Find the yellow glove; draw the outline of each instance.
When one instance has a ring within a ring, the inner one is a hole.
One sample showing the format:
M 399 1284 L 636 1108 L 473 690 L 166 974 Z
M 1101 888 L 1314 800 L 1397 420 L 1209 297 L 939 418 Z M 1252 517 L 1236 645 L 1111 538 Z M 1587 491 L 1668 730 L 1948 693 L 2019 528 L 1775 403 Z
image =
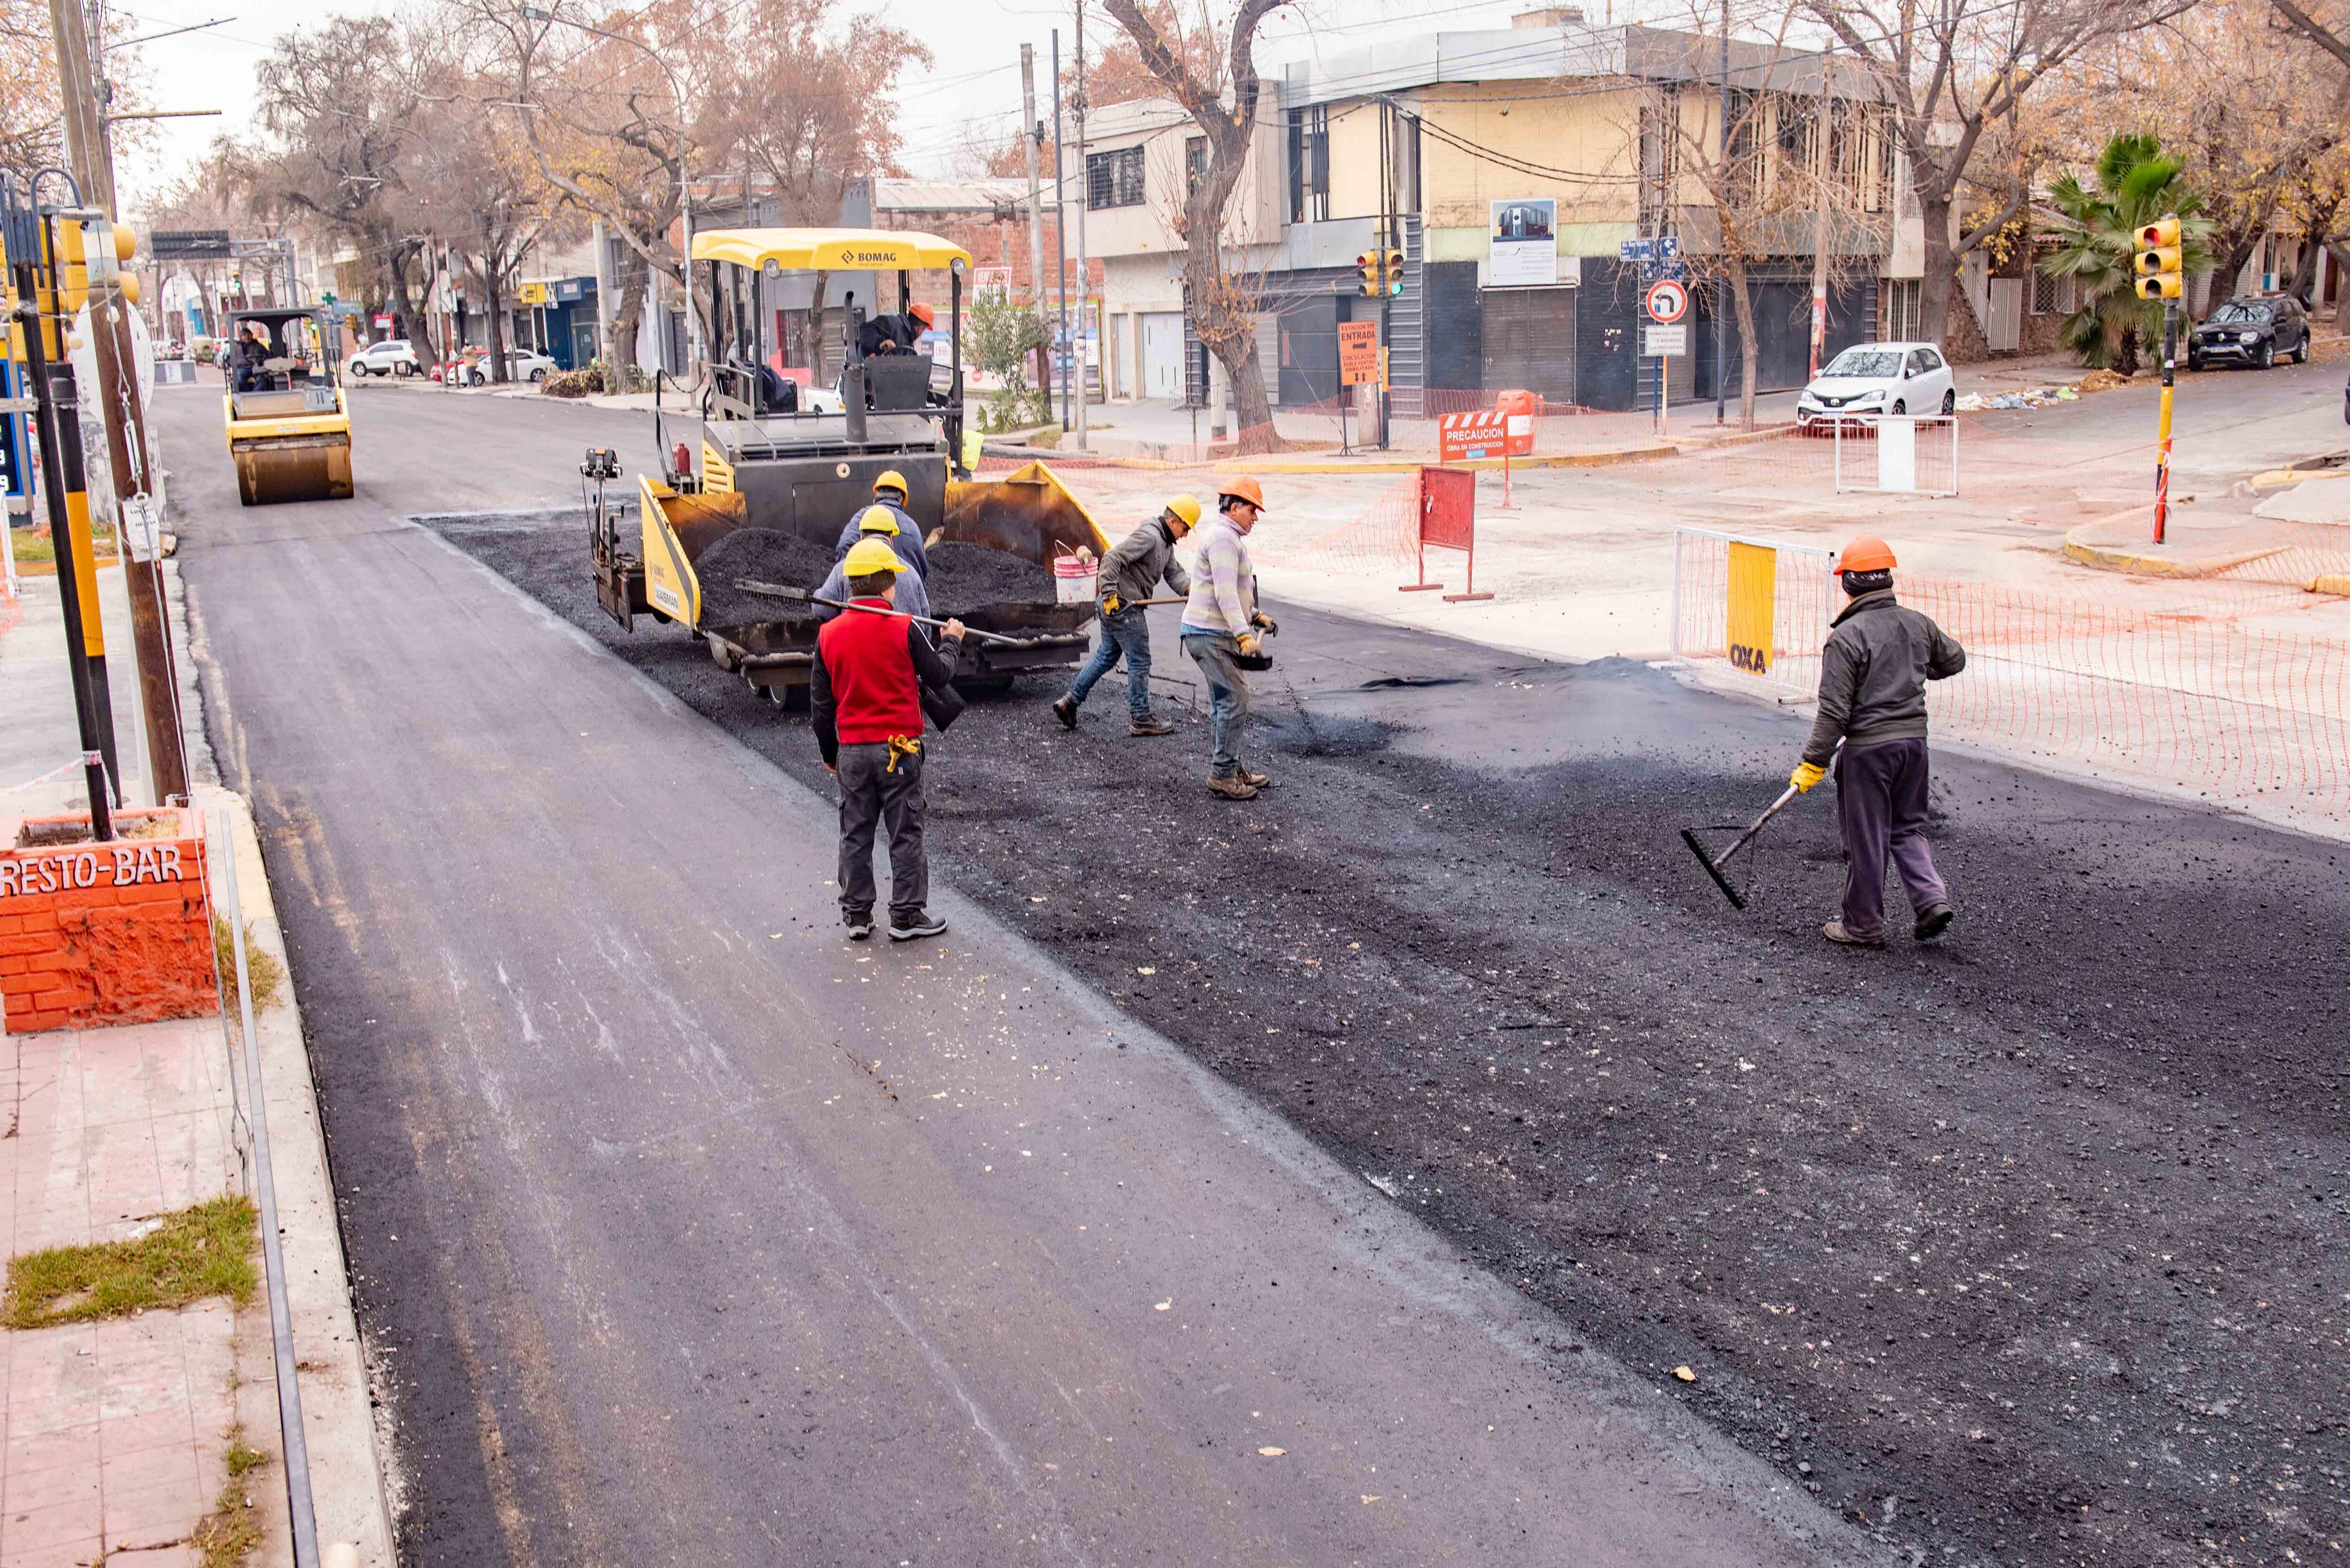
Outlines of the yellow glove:
M 1253 657 L 1259 655 L 1261 645 L 1259 638 L 1253 632 L 1243 632 L 1238 635 L 1236 640 L 1239 650 L 1242 654 Z
M 1806 793 L 1825 776 L 1826 768 L 1823 765 L 1807 763 L 1799 763 L 1790 776 L 1790 784 L 1799 793 Z
M 1114 590 L 1107 593 L 1102 597 L 1101 607 L 1102 613 L 1106 615 L 1117 613 L 1121 607 L 1121 600 Z

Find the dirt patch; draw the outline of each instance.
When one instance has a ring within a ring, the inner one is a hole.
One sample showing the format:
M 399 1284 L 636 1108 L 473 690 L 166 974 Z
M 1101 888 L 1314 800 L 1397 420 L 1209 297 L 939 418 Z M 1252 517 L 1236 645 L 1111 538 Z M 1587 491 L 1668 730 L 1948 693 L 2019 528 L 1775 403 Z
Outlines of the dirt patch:
M 972 706 L 927 771 L 935 870 L 1128 1009 L 1257 1096 L 1559 1318 L 1558 1357 L 1597 1346 L 1708 1417 L 1824 1503 L 1936 1563 L 2172 1565 L 2325 1559 L 2349 1501 L 2350 1140 L 2345 1140 L 2350 851 L 1948 756 L 1937 758 L 1936 846 L 1962 915 L 1946 946 L 1848 953 L 1817 939 L 1843 877 L 1829 800 L 1802 801 L 1757 846 L 1750 913 L 1730 910 L 1676 835 L 1767 804 L 1803 732 L 1783 716 L 1699 697 L 1621 660 L 1564 670 L 1283 608 L 1283 668 L 1261 682 L 1245 754 L 1277 782 L 1245 806 L 1210 799 L 1197 717 L 1164 741 L 1128 742 L 1113 721 L 1064 735 L 1043 711 L 1050 688 Z M 827 787 L 809 736 L 674 636 L 627 638 L 595 608 L 573 539 L 540 547 L 488 536 L 460 542 L 812 788 Z M 1346 637 L 1345 686 L 1314 690 L 1300 654 Z M 1355 684 L 1405 670 L 1459 681 L 1435 691 Z
M 2101 369 L 2091 371 L 2074 385 L 2076 391 L 2085 394 L 2124 388 L 2132 384 L 2132 379 L 2111 369 Z

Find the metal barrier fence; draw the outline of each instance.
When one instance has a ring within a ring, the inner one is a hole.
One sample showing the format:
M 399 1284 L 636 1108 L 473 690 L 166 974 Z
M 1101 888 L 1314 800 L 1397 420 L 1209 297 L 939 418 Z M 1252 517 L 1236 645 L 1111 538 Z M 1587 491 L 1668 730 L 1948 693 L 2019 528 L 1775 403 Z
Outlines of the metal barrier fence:
M 1959 493 L 1959 422 L 1955 416 L 1862 414 L 1814 421 L 1813 431 L 1826 424 L 1832 437 L 1835 489 L 1948 496 Z
M 2279 584 L 2199 582 L 2160 590 L 2120 581 L 2063 590 L 1899 576 L 1901 601 L 1932 617 L 1969 650 L 1965 672 L 1928 691 L 1936 733 L 1970 744 L 2093 773 L 2190 790 L 2215 801 L 2261 805 L 2281 815 L 2334 823 L 2350 819 L 2350 643 L 2314 617 L 2329 601 Z M 1721 660 L 1773 694 L 1808 694 L 1817 687 L 1819 649 L 1839 599 L 1820 549 L 1684 529 L 1677 531 L 1673 630 L 1676 655 L 1696 661 Z M 1767 601 L 1758 587 L 1754 556 L 1768 556 L 1773 575 Z M 1772 649 L 1765 661 L 1738 655 L 1760 645 Z M 1755 637 L 1767 603 L 1767 632 Z

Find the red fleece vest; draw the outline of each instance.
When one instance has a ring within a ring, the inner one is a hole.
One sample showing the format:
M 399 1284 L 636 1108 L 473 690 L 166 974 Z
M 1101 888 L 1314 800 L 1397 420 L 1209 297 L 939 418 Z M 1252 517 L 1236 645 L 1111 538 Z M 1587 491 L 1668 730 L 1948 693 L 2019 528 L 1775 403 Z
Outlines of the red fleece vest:
M 846 610 L 821 627 L 817 639 L 836 701 L 836 729 L 842 744 L 880 743 L 894 735 L 920 736 L 924 726 L 919 685 L 907 644 L 909 621 L 899 615 Z M 879 605 L 879 599 L 853 601 Z

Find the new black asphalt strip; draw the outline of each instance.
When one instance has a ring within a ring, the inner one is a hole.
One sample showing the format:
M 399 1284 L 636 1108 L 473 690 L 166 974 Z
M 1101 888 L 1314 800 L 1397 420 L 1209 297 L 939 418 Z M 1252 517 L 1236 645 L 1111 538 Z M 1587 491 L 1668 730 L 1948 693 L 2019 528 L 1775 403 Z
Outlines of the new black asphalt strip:
M 968 1148 L 939 1125 L 1009 1067 L 934 1056 L 1048 980 L 1014 956 L 976 977 L 946 955 L 920 1002 L 954 1029 L 909 1044 L 895 985 L 816 923 L 829 843 L 764 769 L 644 713 L 636 691 L 542 646 L 546 629 L 396 514 L 519 503 L 370 486 L 358 503 L 239 514 L 220 473 L 192 485 L 184 568 L 225 702 L 215 745 L 257 794 L 318 1064 L 365 1326 L 390 1370 L 415 1563 L 684 1560 L 761 1561 L 855 1562 L 1753 1562 L 1844 1550 L 1824 1516 L 1737 1532 L 1715 1487 L 1597 1469 L 1594 1443 L 1550 1408 L 1614 1360 L 1749 1451 L 1708 1469 L 1698 1436 L 1677 1438 L 1702 1476 L 1773 1475 L 1902 1561 L 2122 1565 L 2326 1561 L 2343 1538 L 2349 1400 L 2343 849 L 1945 753 L 1938 759 L 1938 850 L 1962 916 L 1942 947 L 1836 951 L 1816 938 L 1841 877 L 1825 791 L 1798 805 L 1761 842 L 1750 912 L 1733 912 L 1690 859 L 1677 829 L 1752 816 L 1784 780 L 1801 725 L 1625 664 L 1542 666 L 1439 639 L 1285 611 L 1249 759 L 1279 783 L 1246 805 L 1210 798 L 1187 660 L 1159 640 L 1173 737 L 1128 741 L 1120 673 L 1064 734 L 1041 681 L 972 705 L 928 767 L 936 875 L 1092 984 L 1114 1035 L 1122 1008 L 1314 1139 L 1371 1208 L 1426 1219 L 1523 1302 L 1551 1387 L 1468 1386 L 1452 1403 L 1540 1413 L 1558 1486 L 1532 1509 L 1522 1459 L 1459 1444 L 1414 1455 L 1418 1480 L 1459 1499 L 1398 1534 L 1356 1526 L 1396 1500 L 1354 1470 L 1283 1495 L 1186 1443 L 1323 1450 L 1183 1426 L 1232 1385 L 1224 1362 L 1284 1363 L 1339 1444 L 1458 1418 L 1408 1386 L 1415 1348 L 1316 1327 L 1352 1298 L 1284 1277 L 1318 1246 L 1295 1203 L 1230 1218 L 1227 1170 L 1198 1222 L 1268 1281 L 1200 1358 L 1120 1393 L 1116 1442 L 1045 1460 L 1024 1389 L 1060 1364 L 1107 1366 L 1132 1260 L 1069 1230 L 1048 1272 L 1019 1211 L 961 1164 L 1051 1158 L 1008 1111 Z M 621 634 L 593 606 L 583 528 L 457 524 L 439 531 L 788 774 L 823 789 L 806 724 L 760 700 L 673 627 Z M 1081 1147 L 1066 1097 L 1099 1058 L 1076 1045 L 1021 1063 L 1062 1147 Z M 178 410 L 176 468 L 219 467 L 209 409 Z M 780 939 L 729 915 L 764 878 L 795 912 Z M 1067 1383 L 1069 1432 L 1110 1438 L 1097 1386 Z M 840 1040 L 833 1072 L 759 1034 L 763 1007 L 787 1036 Z M 765 982 L 733 943 L 773 940 L 790 966 Z M 941 1223 L 910 1239 L 877 1218 L 937 1204 Z M 1093 1126 L 1175 1113 L 1102 1098 Z M 678 1062 L 639 1064 L 632 1042 L 670 1031 Z M 1134 1094 L 1175 1095 L 1132 1051 Z M 1159 1165 L 1121 1176 L 1170 1201 Z
M 1052 722 L 1049 681 L 972 707 L 928 771 L 934 867 L 1137 1014 L 1255 1094 L 1562 1319 L 1561 1355 L 1595 1344 L 1657 1378 L 1690 1366 L 1684 1398 L 1854 1521 L 1962 1561 L 2121 1564 L 2251 1562 L 2334 1551 L 2350 1484 L 2350 1272 L 2340 1246 L 2350 1205 L 2343 1118 L 2350 1012 L 2344 848 L 1945 754 L 1937 764 L 1938 854 L 1964 913 L 1945 945 L 1845 952 L 1817 937 L 1842 886 L 1829 789 L 1786 815 L 1755 853 L 1751 913 L 1732 912 L 1686 854 L 1677 828 L 1748 818 L 1780 788 L 1804 732 L 1779 714 L 1691 692 L 1644 666 L 1530 664 L 1469 645 L 1285 609 L 1250 760 L 1279 782 L 1246 805 L 1205 794 L 1205 722 L 1169 621 L 1154 642 L 1174 737 L 1127 739 L 1122 670 L 1097 690 L 1076 735 Z M 594 606 L 577 531 L 450 532 L 448 535 L 797 777 L 824 782 L 804 720 L 779 714 L 673 627 L 621 634 Z

